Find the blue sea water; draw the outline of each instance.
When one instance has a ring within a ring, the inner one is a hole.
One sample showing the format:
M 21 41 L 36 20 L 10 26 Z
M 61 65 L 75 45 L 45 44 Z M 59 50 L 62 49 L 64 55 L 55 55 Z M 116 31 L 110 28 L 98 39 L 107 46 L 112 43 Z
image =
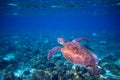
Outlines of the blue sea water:
M 119 60 L 120 54 L 120 37 L 119 39 L 120 33 L 120 0 L 107 0 L 109 1 L 101 0 L 100 1 L 94 0 L 68 0 L 70 1 L 64 0 L 42 0 L 36 1 L 24 0 L 18 1 L 20 0 L 6 0 L 4 1 L 0 1 L 0 69 L 0 79 L 7 80 L 12 80 L 16 79 L 24 80 L 22 79 L 29 80 L 70 80 L 68 79 L 74 80 L 87 80 L 88 78 L 91 80 L 94 78 L 97 80 L 103 80 L 101 79 L 110 80 L 120 80 L 120 58 Z M 78 73 L 82 70 L 79 65 L 80 70 L 76 71 L 77 67 L 73 69 L 74 64 L 67 62 L 61 54 L 63 53 L 59 52 L 55 55 L 53 57 L 49 62 L 47 59 L 47 55 L 50 49 L 56 46 L 62 46 L 56 42 L 58 37 L 62 37 L 69 41 L 79 37 L 84 37 L 89 39 L 89 41 L 79 43 L 95 53 L 98 57 L 99 61 L 99 65 L 101 73 L 100 73 L 99 77 L 94 77 L 87 74 L 87 79 L 84 77 L 85 73 Z M 38 74 L 38 76 L 35 75 Z

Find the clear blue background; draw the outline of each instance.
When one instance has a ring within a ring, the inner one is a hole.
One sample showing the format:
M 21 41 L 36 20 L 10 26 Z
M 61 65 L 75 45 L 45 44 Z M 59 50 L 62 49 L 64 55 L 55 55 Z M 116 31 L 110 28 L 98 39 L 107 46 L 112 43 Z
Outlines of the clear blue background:
M 92 4 L 93 5 L 89 5 L 89 4 L 82 7 L 83 6 L 76 8 L 38 8 L 32 8 L 26 7 L 28 8 L 15 7 L 7 6 L 9 7 L 3 6 L 1 6 L 0 9 L 1 12 L 0 13 L 1 14 L 0 19 L 0 31 L 3 32 L 41 32 L 47 31 L 66 32 L 86 32 L 109 32 L 111 33 L 120 32 L 119 30 L 120 24 L 120 12 L 119 14 L 120 9 L 119 6 L 105 6 L 107 4 L 102 3 L 96 3 L 96 5 Z M 3 3 L 7 2 L 8 1 L 3 1 Z M 109 4 L 111 5 L 111 3 L 106 3 Z M 14 0 L 13 2 L 15 2 Z

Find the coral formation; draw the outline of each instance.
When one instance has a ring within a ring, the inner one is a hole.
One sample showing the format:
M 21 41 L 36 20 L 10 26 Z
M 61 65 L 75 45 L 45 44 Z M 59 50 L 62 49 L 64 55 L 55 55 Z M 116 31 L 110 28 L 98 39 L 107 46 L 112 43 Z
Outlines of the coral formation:
M 101 38 L 101 36 L 97 34 L 97 37 L 95 33 L 91 36 L 85 35 L 86 36 L 90 39 L 89 42 L 90 43 L 82 43 L 82 45 L 84 45 L 88 48 L 95 52 L 98 55 L 99 59 L 99 67 L 100 75 L 96 76 L 90 73 L 90 72 L 86 67 L 82 67 L 78 65 L 74 66 L 75 65 L 69 62 L 64 59 L 60 52 L 59 52 L 53 56 L 53 57 L 49 62 L 47 59 L 47 54 L 49 50 L 50 49 L 54 46 L 57 45 L 57 42 L 55 41 L 58 36 L 60 36 L 67 38 L 68 40 L 72 40 L 73 38 L 81 36 L 78 32 L 77 34 L 72 33 L 71 38 L 69 33 L 69 35 L 64 35 L 60 34 L 57 36 L 52 37 L 52 36 L 47 35 L 43 35 L 35 36 L 29 34 L 25 35 L 21 35 L 1 36 L 0 41 L 0 79 L 3 80 L 120 80 L 120 71 L 119 73 L 120 67 L 119 62 L 120 52 L 118 46 L 120 45 L 119 40 L 111 41 L 107 38 L 103 36 Z

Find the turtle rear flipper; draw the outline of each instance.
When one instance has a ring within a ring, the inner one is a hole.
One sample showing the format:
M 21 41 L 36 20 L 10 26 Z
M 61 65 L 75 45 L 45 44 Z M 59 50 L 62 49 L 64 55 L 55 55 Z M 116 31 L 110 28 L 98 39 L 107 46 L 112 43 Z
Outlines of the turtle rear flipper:
M 60 48 L 62 47 L 57 46 L 55 47 L 53 47 L 48 53 L 47 59 L 49 60 L 52 56 L 53 54 L 62 49 Z
M 99 70 L 97 66 L 91 66 L 93 67 L 88 67 L 88 68 L 93 75 L 99 75 Z

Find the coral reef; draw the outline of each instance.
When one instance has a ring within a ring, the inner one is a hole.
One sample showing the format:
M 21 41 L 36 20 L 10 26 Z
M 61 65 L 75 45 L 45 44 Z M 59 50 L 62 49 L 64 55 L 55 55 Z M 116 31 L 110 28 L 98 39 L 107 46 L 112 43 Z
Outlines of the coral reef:
M 120 52 L 118 46 L 120 45 L 119 40 L 115 41 L 114 40 L 109 41 L 109 38 L 105 36 L 102 36 L 102 37 L 96 33 L 93 33 L 92 36 L 84 35 L 91 39 L 89 42 L 83 43 L 81 44 L 92 50 L 98 55 L 99 59 L 99 69 L 100 75 L 92 75 L 88 69 L 85 68 L 87 67 L 82 67 L 78 65 L 74 66 L 75 65 L 65 60 L 60 52 L 54 55 L 50 61 L 47 60 L 47 54 L 49 50 L 50 49 L 54 46 L 57 45 L 56 38 L 59 36 L 66 37 L 66 39 L 71 40 L 74 38 L 81 36 L 82 36 L 81 33 L 72 33 L 71 38 L 69 33 L 69 35 L 58 34 L 58 35 L 53 37 L 52 35 L 43 35 L 39 34 L 34 37 L 35 36 L 31 34 L 17 35 L 5 36 L 1 36 L 0 41 L 0 55 L 1 53 L 0 60 L 0 79 L 3 80 L 120 80 L 120 71 L 119 73 L 120 67 L 119 62 Z

